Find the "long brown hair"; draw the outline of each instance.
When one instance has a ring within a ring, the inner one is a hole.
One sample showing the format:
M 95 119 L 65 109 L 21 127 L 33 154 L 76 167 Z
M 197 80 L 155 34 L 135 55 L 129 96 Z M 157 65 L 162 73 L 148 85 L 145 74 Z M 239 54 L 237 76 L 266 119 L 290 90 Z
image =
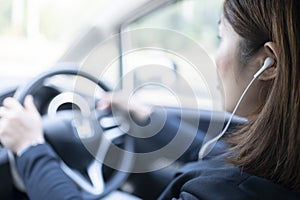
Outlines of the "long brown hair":
M 249 119 L 249 123 L 235 133 L 228 139 L 234 153 L 230 161 L 239 166 L 245 171 L 270 180 L 300 192 L 300 82 L 300 0 L 225 0 L 224 7 L 224 15 L 234 29 L 242 38 L 240 45 L 240 56 L 246 60 L 255 54 L 259 49 L 263 47 L 264 43 L 270 41 L 274 42 L 278 48 L 278 55 L 277 62 L 278 72 L 277 76 L 272 83 L 269 89 L 269 93 L 264 104 L 257 115 L 253 119 Z

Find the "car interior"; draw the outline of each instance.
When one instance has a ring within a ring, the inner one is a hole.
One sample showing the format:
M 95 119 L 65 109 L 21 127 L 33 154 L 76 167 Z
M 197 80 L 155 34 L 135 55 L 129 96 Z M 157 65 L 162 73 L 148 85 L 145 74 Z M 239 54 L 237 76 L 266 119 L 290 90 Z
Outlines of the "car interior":
M 66 48 L 49 68 L 36 70 L 34 75 L 30 76 L 5 77 L 1 80 L 0 105 L 6 97 L 14 97 L 22 103 L 27 95 L 31 94 L 42 117 L 43 129 L 46 140 L 53 148 L 61 160 L 61 169 L 75 182 L 85 199 L 152 199 L 156 199 L 172 180 L 177 171 L 187 163 L 198 159 L 198 153 L 203 142 L 221 132 L 231 115 L 222 110 L 215 69 L 208 68 L 207 63 L 213 64 L 213 56 L 217 45 L 216 34 L 221 1 L 169 0 L 114 0 L 115 3 L 107 3 L 106 7 L 93 18 L 93 22 L 79 31 Z M 99 111 L 95 108 L 105 92 L 112 92 L 126 89 L 131 88 L 137 96 L 156 111 L 158 122 L 161 118 L 169 127 L 164 127 L 156 134 L 150 137 L 139 137 L 129 134 L 112 110 Z M 28 199 L 24 185 L 17 172 L 14 155 L 4 147 L 0 147 L 0 199 Z M 201 64 L 202 77 L 198 76 L 188 61 L 174 52 L 175 50 L 187 58 L 196 56 L 204 49 L 209 59 Z M 136 154 L 148 155 L 167 146 L 172 144 L 172 154 L 155 154 L 150 159 L 135 158 Z M 226 146 L 221 139 L 208 155 L 214 155 L 223 151 Z M 180 143 L 171 143 L 181 129 L 179 136 L 182 145 L 185 141 L 188 145 L 177 153 L 176 148 Z M 231 122 L 231 129 L 248 121 L 235 115 Z M 123 194 L 122 198 L 115 196 L 118 192 Z M 187 83 L 194 93 L 188 92 Z M 162 65 L 165 73 L 158 70 Z M 202 47 L 198 52 L 195 46 Z M 161 51 L 167 48 L 171 51 Z M 27 71 L 25 66 L 22 70 Z

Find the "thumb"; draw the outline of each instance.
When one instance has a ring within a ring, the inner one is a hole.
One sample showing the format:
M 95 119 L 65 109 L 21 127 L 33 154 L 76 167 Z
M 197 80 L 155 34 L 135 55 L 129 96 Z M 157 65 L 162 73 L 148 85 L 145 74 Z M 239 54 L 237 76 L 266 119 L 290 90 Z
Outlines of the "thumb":
M 33 98 L 31 95 L 30 95 L 26 96 L 26 97 L 24 101 L 24 108 L 29 111 L 37 113 L 39 113 L 34 103 Z
M 111 95 L 110 93 L 106 93 L 102 98 L 97 104 L 97 109 L 102 110 L 110 109 L 112 103 L 111 100 Z

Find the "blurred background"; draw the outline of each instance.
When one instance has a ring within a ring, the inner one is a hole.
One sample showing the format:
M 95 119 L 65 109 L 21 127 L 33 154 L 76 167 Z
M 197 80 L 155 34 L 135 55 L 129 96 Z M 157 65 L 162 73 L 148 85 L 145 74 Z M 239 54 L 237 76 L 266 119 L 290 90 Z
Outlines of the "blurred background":
M 105 65 L 100 64 L 105 57 L 117 58 L 120 52 L 118 41 L 102 45 L 102 50 L 97 51 L 94 47 L 120 30 L 125 32 L 145 28 L 154 28 L 170 30 L 189 38 L 202 47 L 213 61 L 218 44 L 218 24 L 223 0 L 196 0 L 170 1 L 174 4 L 161 7 L 150 13 L 146 13 L 142 10 L 135 10 L 141 5 L 148 3 L 155 2 L 151 0 L 23 0 L 0 0 L 0 87 L 14 83 L 19 83 L 37 75 L 60 61 L 77 63 L 79 65 L 84 64 L 85 69 L 92 73 Z M 171 68 L 175 73 L 183 75 L 189 79 L 202 102 L 205 108 L 210 95 L 205 82 L 194 76 L 196 73 L 188 67 L 188 63 L 173 55 L 157 55 L 157 52 L 142 51 L 130 56 L 124 57 L 122 69 L 118 60 L 110 66 L 110 70 L 103 78 L 109 85 L 116 86 L 121 75 L 139 66 L 150 64 L 161 64 Z M 138 48 L 148 42 L 147 38 L 142 35 L 129 36 L 130 40 L 123 41 L 123 48 Z M 192 57 L 197 57 L 198 53 L 186 44 L 175 41 L 177 48 L 180 48 Z M 167 49 L 172 45 L 166 32 L 160 35 L 153 36 Z M 154 78 L 137 72 L 133 80 L 137 84 Z M 201 70 L 210 72 L 204 79 L 216 80 L 215 70 L 203 65 Z M 162 85 L 171 81 L 176 87 L 180 85 L 177 80 L 162 78 Z M 131 22 L 129 16 L 133 16 L 138 12 L 142 13 L 141 17 Z M 155 89 L 156 95 L 167 92 Z M 181 88 L 180 95 L 184 92 L 185 88 Z M 154 96 L 147 90 L 148 96 Z M 149 102 L 155 99 L 149 98 Z
M 0 71 L 1 77 L 17 76 L 21 77 L 28 76 L 34 76 L 55 63 L 68 47 L 78 32 L 82 31 L 87 24 L 92 23 L 95 17 L 108 3 L 112 3 L 112 0 L 61 0 L 0 0 Z
M 0 70 L 1 76 L 18 75 L 20 76 L 36 74 L 55 63 L 64 52 L 78 33 L 96 21 L 97 17 L 108 7 L 116 4 L 119 0 L 21 0 L 0 0 Z M 208 12 L 204 19 L 202 15 L 196 15 L 199 9 L 207 9 L 207 7 L 215 7 L 218 13 L 221 0 L 207 1 L 202 1 L 187 1 L 188 3 L 177 5 L 163 13 L 151 18 L 151 21 L 135 24 L 131 26 L 140 27 L 144 24 L 148 26 L 169 28 L 180 31 L 205 44 L 210 50 L 214 49 L 217 42 L 214 27 L 209 25 L 215 23 L 215 16 Z M 201 31 L 207 23 L 209 28 L 205 32 Z M 206 38 L 206 41 L 201 40 L 201 38 Z M 188 25 L 182 26 L 187 23 Z

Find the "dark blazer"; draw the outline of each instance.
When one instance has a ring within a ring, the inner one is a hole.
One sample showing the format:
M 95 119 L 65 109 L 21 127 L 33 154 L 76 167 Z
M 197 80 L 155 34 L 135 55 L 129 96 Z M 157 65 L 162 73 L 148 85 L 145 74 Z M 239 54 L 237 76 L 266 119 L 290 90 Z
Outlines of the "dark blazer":
M 67 177 L 65 173 L 61 170 L 58 157 L 56 154 L 48 144 L 41 144 L 36 146 L 31 147 L 21 156 L 17 160 L 17 166 L 19 173 L 23 180 L 25 185 L 26 191 L 30 199 L 33 200 L 78 200 L 82 199 L 79 191 L 74 183 Z
M 300 194 L 292 191 L 279 185 L 275 184 L 268 180 L 245 173 L 235 166 L 224 164 L 224 156 L 218 156 L 208 160 L 200 161 L 189 164 L 181 170 L 159 198 L 160 200 L 169 199 L 182 199 L 186 200 L 207 199 L 215 200 L 224 199 L 234 200 L 237 199 L 290 199 L 300 199 Z M 69 179 L 59 167 L 59 160 L 57 156 L 50 146 L 45 144 L 32 147 L 17 159 L 17 164 L 18 170 L 25 183 L 26 190 L 31 200 L 46 200 L 71 199 L 73 200 L 82 199 L 79 191 L 75 184 Z
M 177 175 L 172 182 L 166 189 L 159 198 L 160 200 L 169 199 L 176 200 L 174 199 L 191 200 L 201 199 L 210 200 L 252 200 L 256 199 L 267 200 L 273 200 L 278 199 L 287 200 L 300 199 L 300 194 L 283 187 L 265 179 L 242 172 L 239 168 L 232 165 L 225 164 L 223 155 L 209 159 L 211 160 L 200 161 L 186 165 Z

